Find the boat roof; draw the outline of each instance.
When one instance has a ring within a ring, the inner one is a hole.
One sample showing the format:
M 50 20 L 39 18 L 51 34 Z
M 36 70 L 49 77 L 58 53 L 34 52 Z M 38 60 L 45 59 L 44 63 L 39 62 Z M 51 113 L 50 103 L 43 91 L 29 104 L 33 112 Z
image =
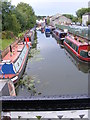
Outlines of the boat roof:
M 59 33 L 66 33 L 58 29 L 53 30 Z
M 85 42 L 82 42 L 84 43 L 77 41 L 80 40 L 82 39 L 77 37 L 77 40 L 74 39 L 74 36 L 68 35 L 70 36 L 66 36 L 67 39 L 71 41 L 78 46 L 85 45 L 89 45 Z
M 2 62 L 5 63 L 10 62 L 14 62 L 18 57 L 23 49 L 25 45 L 23 43 L 19 43 L 13 47 L 12 50 L 13 51 L 11 56 L 11 54 L 9 50 L 8 54 L 4 57 Z

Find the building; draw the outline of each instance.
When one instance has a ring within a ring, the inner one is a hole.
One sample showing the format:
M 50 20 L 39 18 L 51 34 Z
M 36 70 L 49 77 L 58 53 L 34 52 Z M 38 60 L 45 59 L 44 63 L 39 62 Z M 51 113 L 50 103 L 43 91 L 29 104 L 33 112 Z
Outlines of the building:
M 56 14 L 56 15 L 50 17 L 50 25 L 56 26 L 54 25 L 57 24 L 65 24 L 63 25 L 67 24 L 71 24 L 72 22 L 70 19 L 60 14 Z
M 82 17 L 82 25 L 87 26 L 87 22 L 90 21 L 90 11 L 89 13 L 85 13 Z

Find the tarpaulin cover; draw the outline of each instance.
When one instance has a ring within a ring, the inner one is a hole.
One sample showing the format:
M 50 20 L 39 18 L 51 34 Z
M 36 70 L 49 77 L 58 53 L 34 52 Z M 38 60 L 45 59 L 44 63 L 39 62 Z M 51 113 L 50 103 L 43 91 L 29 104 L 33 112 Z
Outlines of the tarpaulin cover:
M 49 28 L 45 28 L 45 32 L 50 32 L 50 29 Z
M 11 64 L 7 64 L 5 63 L 4 65 L 0 65 L 0 74 L 15 74 L 15 71 L 14 73 L 12 62 Z

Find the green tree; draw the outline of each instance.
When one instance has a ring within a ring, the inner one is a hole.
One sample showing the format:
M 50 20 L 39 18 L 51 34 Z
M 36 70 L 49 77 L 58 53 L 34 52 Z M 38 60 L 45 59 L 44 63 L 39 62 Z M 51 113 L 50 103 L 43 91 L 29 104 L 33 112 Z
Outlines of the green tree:
M 70 14 L 63 14 L 64 16 L 72 20 L 72 22 L 77 22 L 78 20 L 78 18 Z
M 82 18 L 82 14 L 83 15 L 88 12 L 90 12 L 90 8 L 82 8 L 78 10 L 77 11 L 76 13 L 77 17 Z
M 36 23 L 36 17 L 34 12 L 32 8 L 29 4 L 21 2 L 21 3 L 18 4 L 16 8 L 19 13 L 21 13 L 22 16 L 24 16 L 25 22 L 24 27 L 25 25 L 26 29 L 28 29 L 34 27 L 34 26 Z

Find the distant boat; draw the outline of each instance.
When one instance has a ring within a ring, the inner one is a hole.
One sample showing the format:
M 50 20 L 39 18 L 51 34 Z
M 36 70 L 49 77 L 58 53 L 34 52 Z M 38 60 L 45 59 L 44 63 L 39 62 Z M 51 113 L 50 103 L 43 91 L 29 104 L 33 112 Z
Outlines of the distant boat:
M 41 33 L 44 33 L 45 29 L 44 31 L 44 27 L 41 28 Z
M 61 30 L 56 29 L 52 31 L 53 36 L 58 40 L 63 41 L 64 41 L 65 37 L 67 34 L 66 32 L 62 32 Z
M 64 44 L 65 48 L 70 51 L 70 53 L 77 57 L 78 59 L 88 63 L 90 62 L 90 53 L 89 55 L 90 51 L 90 45 L 82 40 L 82 38 L 78 38 L 77 36 L 77 38 L 70 35 L 68 35 L 65 39 Z
M 32 47 L 32 45 L 34 42 L 35 31 L 33 30 L 29 30 L 31 31 L 27 31 L 29 32 L 25 34 L 24 39 L 24 43 L 30 45 L 28 46 Z
M 51 28 L 47 27 L 45 29 L 45 34 L 50 34 L 50 29 Z
M 46 27 L 45 29 L 45 33 L 46 37 L 50 37 L 50 32 L 51 32 L 49 27 Z
M 4 57 L 0 63 L 0 79 L 5 79 L 3 80 L 7 79 L 11 79 L 13 81 L 14 85 L 21 77 L 22 76 L 25 69 L 26 64 L 28 57 L 29 50 L 30 48 L 28 44 L 25 44 L 22 42 L 15 45 L 16 46 L 9 48 L 13 50 L 11 51 L 9 51 L 5 57 Z

